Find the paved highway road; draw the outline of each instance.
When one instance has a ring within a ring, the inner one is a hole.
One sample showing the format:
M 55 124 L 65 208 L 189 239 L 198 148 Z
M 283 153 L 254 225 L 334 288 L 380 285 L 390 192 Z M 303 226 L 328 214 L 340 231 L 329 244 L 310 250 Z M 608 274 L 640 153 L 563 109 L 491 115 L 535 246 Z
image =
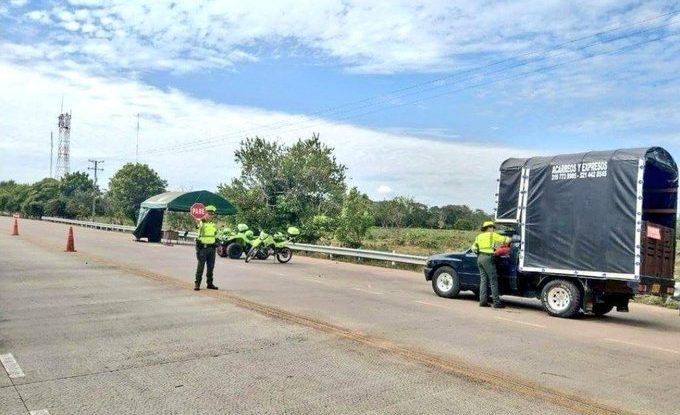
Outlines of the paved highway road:
M 20 237 L 9 237 L 10 219 L 1 218 L 0 229 L 9 230 L 0 237 L 0 354 L 11 353 L 26 376 L 19 378 L 0 377 L 0 409 L 0 413 L 23 413 L 44 408 L 53 413 L 109 413 L 112 407 L 123 413 L 448 413 L 603 414 L 607 413 L 680 414 L 680 399 L 676 379 L 680 369 L 680 318 L 676 311 L 634 304 L 630 313 L 568 320 L 547 317 L 535 301 L 508 298 L 508 310 L 480 309 L 471 297 L 451 301 L 436 297 L 421 274 L 295 256 L 290 264 L 261 261 L 249 263 L 218 258 L 215 277 L 221 291 L 191 291 L 195 263 L 192 246 L 168 246 L 133 242 L 130 235 L 74 227 L 78 254 L 62 253 L 68 227 L 57 224 L 21 220 Z

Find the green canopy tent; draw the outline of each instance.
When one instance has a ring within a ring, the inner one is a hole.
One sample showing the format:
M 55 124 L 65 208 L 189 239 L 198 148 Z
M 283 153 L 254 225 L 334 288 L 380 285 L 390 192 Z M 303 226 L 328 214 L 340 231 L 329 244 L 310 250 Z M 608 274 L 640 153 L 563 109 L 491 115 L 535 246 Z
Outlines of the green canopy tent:
M 206 206 L 211 205 L 215 206 L 217 210 L 217 214 L 224 215 L 231 215 L 236 213 L 235 207 L 226 199 L 214 193 L 203 190 L 202 191 L 182 192 L 167 192 L 156 195 L 142 202 L 138 216 L 137 223 L 137 227 L 132 234 L 138 239 L 143 238 L 147 238 L 149 242 L 159 242 L 161 239 L 163 218 L 165 210 L 184 212 L 188 212 L 194 203 L 201 203 Z

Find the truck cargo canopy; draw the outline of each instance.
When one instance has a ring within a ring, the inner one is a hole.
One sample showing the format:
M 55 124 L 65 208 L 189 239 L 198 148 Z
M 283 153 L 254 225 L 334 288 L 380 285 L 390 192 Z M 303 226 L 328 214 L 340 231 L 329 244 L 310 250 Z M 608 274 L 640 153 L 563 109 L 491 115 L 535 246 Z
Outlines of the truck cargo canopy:
M 638 279 L 640 275 L 640 250 L 643 221 L 675 230 L 676 218 L 678 176 L 677 166 L 668 152 L 660 147 L 601 151 L 522 159 L 508 159 L 501 165 L 497 201 L 496 220 L 501 223 L 518 224 L 523 243 L 520 258 L 520 269 L 527 271 L 566 273 L 609 278 Z

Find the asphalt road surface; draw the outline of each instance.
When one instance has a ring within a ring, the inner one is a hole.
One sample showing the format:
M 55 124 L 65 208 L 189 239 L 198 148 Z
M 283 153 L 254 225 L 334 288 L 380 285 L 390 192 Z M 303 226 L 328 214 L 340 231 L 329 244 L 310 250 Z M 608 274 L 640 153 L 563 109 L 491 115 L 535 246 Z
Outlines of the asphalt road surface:
M 537 301 L 505 297 L 510 307 L 504 310 L 480 309 L 471 296 L 453 300 L 438 298 L 420 273 L 379 268 L 296 256 L 286 265 L 271 260 L 246 262 L 218 258 L 215 279 L 220 291 L 192 291 L 195 262 L 193 246 L 170 246 L 133 242 L 131 235 L 74 227 L 77 253 L 63 253 L 68 226 L 44 222 L 20 220 L 20 237 L 10 237 L 10 218 L 0 219 L 0 271 L 0 352 L 7 374 L 0 367 L 0 414 L 48 413 L 53 414 L 242 414 L 445 414 L 680 414 L 680 317 L 676 311 L 632 303 L 630 312 L 568 320 L 547 317 Z

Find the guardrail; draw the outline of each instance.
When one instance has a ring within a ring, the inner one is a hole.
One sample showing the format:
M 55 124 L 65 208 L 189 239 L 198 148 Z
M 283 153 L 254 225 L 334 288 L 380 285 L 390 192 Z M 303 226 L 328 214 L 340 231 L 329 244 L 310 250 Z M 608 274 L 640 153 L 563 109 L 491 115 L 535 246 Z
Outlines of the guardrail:
M 387 261 L 394 263 L 399 263 L 419 265 L 425 265 L 427 257 L 379 251 L 368 250 L 329 246 L 296 243 L 291 245 L 292 249 L 303 251 L 330 254 L 328 255 L 347 256 L 357 258 Z
M 42 217 L 41 219 L 44 221 L 74 225 L 98 229 L 113 231 L 126 232 L 133 232 L 136 227 L 132 226 L 111 224 L 78 220 L 61 218 L 51 217 Z
M 376 260 L 403 264 L 424 265 L 428 257 L 412 255 L 360 249 L 297 243 L 290 243 L 291 248 L 298 251 L 311 252 L 327 254 L 331 256 L 344 256 L 356 258 Z M 97 229 L 130 233 L 136 228 L 133 226 L 119 225 L 70 219 L 50 217 L 42 217 L 42 220 L 51 222 L 67 224 Z M 196 232 L 190 232 L 185 236 L 189 239 L 194 240 L 197 236 Z

